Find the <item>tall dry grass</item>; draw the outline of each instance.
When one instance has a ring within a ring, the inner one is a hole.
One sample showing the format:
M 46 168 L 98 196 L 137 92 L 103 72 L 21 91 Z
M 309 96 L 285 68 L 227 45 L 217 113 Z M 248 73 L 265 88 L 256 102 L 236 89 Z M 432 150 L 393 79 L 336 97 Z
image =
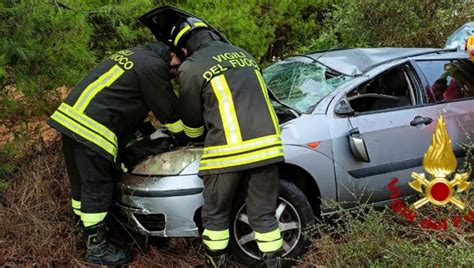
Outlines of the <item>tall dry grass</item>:
M 331 267 L 465 267 L 474 267 L 474 217 L 469 214 L 469 210 L 474 210 L 474 189 L 459 196 L 465 201 L 468 209 L 461 211 L 450 205 L 443 207 L 437 207 L 429 204 L 416 211 L 417 216 L 414 222 L 407 221 L 388 207 L 384 209 L 377 209 L 367 204 L 362 204 L 355 210 L 343 212 L 334 220 L 317 224 L 309 231 L 316 234 L 307 253 L 300 264 L 317 265 Z M 421 228 L 419 220 L 428 218 L 440 221 L 444 219 L 448 221 L 448 230 L 437 230 Z M 464 215 L 473 222 L 464 220 L 456 228 L 453 223 L 452 216 Z
M 38 152 L 34 152 L 24 159 L 17 173 L 8 179 L 0 211 L 0 264 L 33 265 L 56 265 L 77 263 L 76 259 L 81 258 L 78 248 L 77 241 L 73 234 L 74 225 L 69 208 L 69 192 L 62 157 L 59 153 L 61 145 L 57 142 L 52 145 Z
M 22 160 L 17 173 L 8 178 L 7 186 L 0 207 L 0 265 L 13 266 L 86 266 L 84 242 L 74 235 L 75 224 L 70 206 L 70 197 L 69 186 L 62 155 L 60 141 L 56 138 L 54 142 L 33 147 L 32 152 Z M 357 210 L 343 212 L 335 221 L 319 223 L 309 231 L 315 235 L 306 255 L 296 265 L 301 266 L 324 266 L 329 267 L 352 266 L 433 266 L 453 266 L 469 267 L 474 265 L 474 223 L 464 223 L 461 228 L 451 228 L 445 231 L 422 230 L 418 225 L 408 222 L 389 209 L 381 211 L 363 203 Z M 111 238 L 117 244 L 133 250 L 135 257 L 131 267 L 187 267 L 199 264 L 202 260 L 203 249 L 199 238 L 179 239 L 171 239 L 165 248 L 152 244 L 148 252 L 142 255 L 133 241 L 119 224 L 115 223 L 112 227 Z M 446 218 L 461 213 L 450 205 L 444 208 L 434 208 L 429 204 L 419 211 L 419 217 Z M 470 209 L 474 209 L 474 189 L 460 196 Z M 232 261 L 233 267 L 238 265 Z
M 26 158 L 21 161 L 17 172 L 8 179 L 6 188 L 0 206 L 0 266 L 54 267 L 87 266 L 85 262 L 85 242 L 75 235 L 74 231 L 75 227 L 74 217 L 71 210 L 69 185 L 62 154 L 61 143 L 57 137 L 54 142 L 35 147 L 37 151 L 28 153 Z M 131 266 L 136 267 L 188 267 L 201 263 L 203 254 L 202 244 L 199 238 L 189 239 L 170 239 L 165 248 L 152 243 L 148 251 L 144 254 L 139 250 L 134 241 L 122 227 L 111 216 L 109 220 L 111 228 L 110 239 L 122 247 L 131 249 L 135 256 Z

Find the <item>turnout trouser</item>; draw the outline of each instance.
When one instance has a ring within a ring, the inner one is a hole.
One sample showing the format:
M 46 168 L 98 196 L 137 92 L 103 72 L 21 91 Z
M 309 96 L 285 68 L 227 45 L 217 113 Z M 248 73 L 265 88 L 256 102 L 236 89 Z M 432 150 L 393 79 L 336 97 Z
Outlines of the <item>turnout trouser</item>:
M 72 195 L 72 205 L 74 213 L 80 217 L 85 227 L 91 226 L 99 223 L 103 221 L 109 210 L 112 202 L 113 194 L 115 183 L 114 177 L 116 173 L 113 163 L 89 149 L 85 146 L 62 134 L 63 149 L 67 171 L 69 177 Z
M 202 211 L 202 215 L 203 225 L 205 229 L 203 233 L 203 241 L 207 249 L 211 251 L 220 251 L 226 249 L 229 239 L 229 230 L 230 216 L 233 206 L 233 202 L 236 191 L 241 189 L 247 192 L 245 201 L 247 206 L 246 211 L 248 216 L 249 224 L 255 232 L 255 236 L 259 248 L 261 252 L 270 252 L 279 250 L 282 246 L 282 239 L 275 215 L 276 205 L 279 194 L 279 181 L 278 166 L 273 164 L 243 171 L 221 174 L 207 175 L 203 176 L 204 186 L 203 194 L 204 200 L 204 205 Z

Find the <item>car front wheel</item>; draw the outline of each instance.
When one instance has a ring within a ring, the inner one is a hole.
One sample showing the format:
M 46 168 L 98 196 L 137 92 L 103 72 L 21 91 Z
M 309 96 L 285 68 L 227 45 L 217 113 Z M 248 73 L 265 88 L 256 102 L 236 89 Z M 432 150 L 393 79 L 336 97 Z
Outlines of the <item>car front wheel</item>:
M 299 258 L 304 252 L 310 238 L 304 232 L 305 228 L 314 224 L 314 217 L 312 209 L 304 194 L 293 184 L 287 181 L 281 180 L 281 184 L 280 195 L 277 203 L 276 216 L 282 234 L 283 242 L 283 257 L 290 260 Z M 246 206 L 244 202 L 244 198 L 239 198 L 241 200 L 234 211 L 231 229 L 231 245 L 233 253 L 241 263 L 248 265 L 253 265 L 260 259 L 258 247 L 255 238 L 255 232 L 251 229 L 246 211 Z

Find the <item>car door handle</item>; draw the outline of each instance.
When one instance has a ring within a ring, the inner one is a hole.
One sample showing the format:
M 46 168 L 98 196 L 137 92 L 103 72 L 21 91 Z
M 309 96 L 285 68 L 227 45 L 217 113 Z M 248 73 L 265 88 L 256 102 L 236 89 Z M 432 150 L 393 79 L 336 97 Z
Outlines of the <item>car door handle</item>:
M 422 124 L 428 125 L 429 124 L 433 121 L 433 119 L 429 117 L 416 116 L 410 123 L 411 126 L 416 126 Z

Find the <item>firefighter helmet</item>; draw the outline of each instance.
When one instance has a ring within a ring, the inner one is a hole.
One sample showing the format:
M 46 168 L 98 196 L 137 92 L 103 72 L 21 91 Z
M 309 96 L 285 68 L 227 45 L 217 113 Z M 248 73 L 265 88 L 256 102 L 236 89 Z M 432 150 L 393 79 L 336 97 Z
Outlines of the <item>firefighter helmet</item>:
M 208 25 L 201 20 L 197 18 L 193 17 L 188 17 L 182 20 L 181 20 L 172 28 L 171 33 L 171 43 L 175 46 L 180 47 L 184 44 L 182 40 L 186 40 L 190 33 L 200 28 L 209 28 Z

